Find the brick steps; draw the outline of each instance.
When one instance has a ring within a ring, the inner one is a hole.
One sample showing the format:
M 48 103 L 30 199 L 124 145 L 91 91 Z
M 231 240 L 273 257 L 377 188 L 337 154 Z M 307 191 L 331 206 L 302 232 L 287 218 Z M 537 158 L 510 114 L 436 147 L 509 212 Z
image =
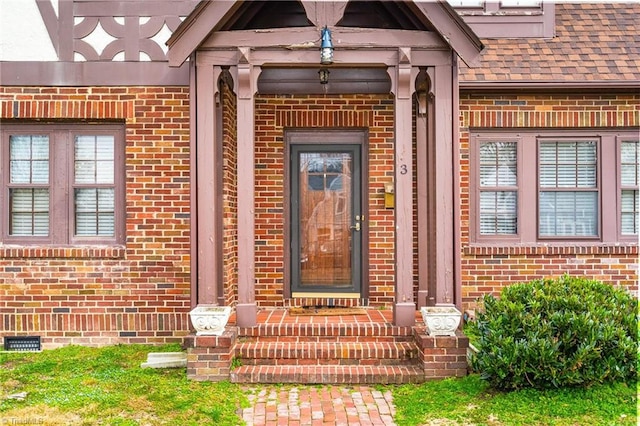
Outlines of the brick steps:
M 278 383 L 339 384 L 344 383 L 383 384 L 416 383 L 424 380 L 424 369 L 411 327 L 398 327 L 385 322 L 379 323 L 372 322 L 344 321 L 345 322 L 260 324 L 252 328 L 240 328 L 234 351 L 235 358 L 242 365 L 230 372 L 231 381 L 241 383 Z
M 320 324 L 316 323 L 268 324 L 260 324 L 256 327 L 246 328 L 239 328 L 238 335 L 244 338 L 253 338 L 263 341 L 284 341 L 288 337 L 311 339 L 318 341 L 330 339 L 334 341 L 341 338 L 346 341 L 370 337 L 378 342 L 387 337 L 389 341 L 404 337 L 411 341 L 412 333 L 412 327 L 398 327 L 387 323 L 357 322 L 350 323 L 334 323 Z M 291 342 L 296 340 L 287 339 Z
M 315 364 L 319 365 L 333 363 L 343 365 L 373 365 L 406 364 L 415 363 L 419 356 L 417 346 L 412 342 L 383 342 L 324 342 L 320 343 L 312 342 L 293 343 L 271 342 L 249 342 L 239 343 L 236 347 L 236 355 L 244 364 L 259 365 L 306 365 Z
M 366 315 L 354 316 L 312 317 L 290 316 L 285 308 L 259 311 L 257 326 L 248 328 L 229 325 L 221 336 L 186 336 L 185 343 L 188 352 L 187 363 L 187 377 L 196 380 L 230 380 L 237 383 L 372 384 L 418 383 L 439 378 L 461 376 L 466 375 L 468 339 L 460 333 L 456 336 L 428 336 L 418 312 L 415 327 L 401 327 L 392 325 L 391 311 L 368 309 Z
M 237 383 L 288 383 L 311 384 L 391 384 L 420 383 L 424 381 L 424 370 L 419 366 L 349 366 L 327 365 L 320 366 L 316 365 L 308 366 L 278 366 L 252 365 L 239 367 L 231 372 L 231 381 Z

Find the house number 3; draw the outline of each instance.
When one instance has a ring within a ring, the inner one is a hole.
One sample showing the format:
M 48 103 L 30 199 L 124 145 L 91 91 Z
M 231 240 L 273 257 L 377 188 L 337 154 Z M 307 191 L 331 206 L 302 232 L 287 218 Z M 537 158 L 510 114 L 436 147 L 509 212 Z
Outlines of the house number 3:
M 407 174 L 408 172 L 407 165 L 405 164 L 401 164 L 400 167 L 400 174 L 403 175 Z

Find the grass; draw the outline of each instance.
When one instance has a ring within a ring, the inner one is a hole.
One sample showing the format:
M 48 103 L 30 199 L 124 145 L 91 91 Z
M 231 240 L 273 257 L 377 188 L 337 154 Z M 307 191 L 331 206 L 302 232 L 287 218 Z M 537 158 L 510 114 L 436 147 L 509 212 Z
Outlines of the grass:
M 559 426 L 570 425 L 637 425 L 637 403 L 638 385 L 621 383 L 595 386 L 585 389 L 581 388 L 549 390 L 542 391 L 530 389 L 503 393 L 494 391 L 476 374 L 463 378 L 429 382 L 419 386 L 405 385 L 396 388 L 393 393 L 396 410 L 396 421 L 398 425 L 551 425 Z
M 20 421 L 34 424 L 173 425 L 242 425 L 238 410 L 249 405 L 239 386 L 226 382 L 214 383 L 187 381 L 184 369 L 141 369 L 140 364 L 145 361 L 148 352 L 179 351 L 179 345 L 160 346 L 124 345 L 96 349 L 74 346 L 37 353 L 0 353 L 0 424 L 16 424 Z M 493 391 L 476 374 L 465 378 L 430 382 L 421 385 L 375 386 L 381 391 L 392 389 L 396 411 L 396 421 L 399 426 L 428 425 L 633 425 L 637 425 L 637 384 L 629 385 L 622 383 L 592 387 L 588 389 L 566 389 L 542 391 L 531 390 L 503 393 Z M 28 393 L 24 401 L 5 398 L 21 392 Z
M 248 403 L 238 386 L 226 382 L 220 383 L 195 382 L 186 379 L 185 369 L 141 369 L 140 364 L 145 361 L 148 352 L 179 351 L 177 344 L 160 347 L 134 345 L 124 345 L 101 348 L 91 348 L 72 346 L 40 353 L 0 353 L 0 424 L 14 421 L 28 421 L 41 425 L 45 420 L 51 424 L 166 425 L 236 425 L 242 423 L 236 411 Z M 28 397 L 23 401 L 6 399 L 7 395 L 15 394 L 26 391 Z

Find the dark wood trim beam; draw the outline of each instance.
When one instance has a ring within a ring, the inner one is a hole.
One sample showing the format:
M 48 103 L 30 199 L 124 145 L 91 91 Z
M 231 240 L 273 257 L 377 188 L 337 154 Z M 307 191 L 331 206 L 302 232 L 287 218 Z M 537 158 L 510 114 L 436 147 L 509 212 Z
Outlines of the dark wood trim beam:
M 133 86 L 137 85 L 154 86 L 187 86 L 189 82 L 189 69 L 187 65 L 177 68 L 169 68 L 166 62 L 32 62 L 18 61 L 16 62 L 0 62 L 0 85 L 5 86 Z
M 76 1 L 74 2 L 74 12 L 75 16 L 105 16 L 106 13 L 110 16 L 149 16 L 151 10 L 154 16 L 160 16 L 164 15 L 173 16 L 185 16 L 189 15 L 198 3 L 199 0 L 185 0 L 177 1 L 173 0 L 165 1 L 161 0 L 145 1 L 114 1 L 110 0 L 102 1 Z
M 400 46 L 412 48 L 427 49 L 449 49 L 449 47 L 443 39 L 436 33 L 423 31 L 391 29 L 351 28 L 337 28 L 332 31 L 332 37 L 336 50 L 352 48 L 381 47 L 391 47 Z
M 440 35 L 462 59 L 469 67 L 475 67 L 479 65 L 480 59 L 480 54 L 484 47 L 481 41 L 473 31 L 462 19 L 452 7 L 444 2 L 419 2 L 413 1 L 408 4 L 419 16 L 424 15 Z
M 307 18 L 319 28 L 326 26 L 331 27 L 335 26 L 342 18 L 344 14 L 347 5 L 347 1 L 342 1 L 338 2 L 334 1 L 330 2 L 321 2 L 317 1 L 301 0 L 301 2 L 307 14 Z
M 51 2 L 51 0 L 36 0 L 36 4 L 38 8 L 44 23 L 53 46 L 57 54 L 59 55 L 58 20 L 58 18 Z
M 206 41 L 202 43 L 201 48 L 212 48 L 216 49 L 233 48 L 240 46 L 251 46 L 255 48 L 266 47 L 278 47 L 288 49 L 319 49 L 320 33 L 316 28 L 304 27 L 300 28 L 287 28 L 233 31 L 221 31 L 213 33 Z M 358 28 L 333 28 L 332 37 L 337 52 L 350 49 L 404 46 L 423 49 L 448 49 L 448 45 L 435 33 L 420 31 Z
M 320 32 L 316 28 L 308 27 L 290 28 L 223 31 L 215 32 L 206 40 L 202 43 L 201 48 L 211 48 L 215 49 L 234 48 L 238 46 L 267 47 L 277 47 L 293 49 L 310 48 L 319 49 Z
M 208 2 L 202 2 L 176 30 L 172 35 L 167 42 L 169 49 L 167 56 L 170 66 L 175 67 L 181 66 L 187 58 L 191 55 L 207 36 L 221 26 L 224 20 L 236 11 L 240 6 L 242 2 L 232 1 L 210 1 Z M 213 27 L 211 23 L 215 23 Z
M 261 49 L 251 51 L 252 64 L 259 66 L 263 65 L 288 67 L 313 66 L 319 67 L 319 53 L 317 49 L 292 50 L 282 49 Z M 342 50 L 338 49 L 334 52 L 334 63 L 331 67 L 350 66 L 356 66 L 360 65 L 369 67 L 382 66 L 395 66 L 398 62 L 398 48 L 381 49 Z M 412 49 L 412 65 L 417 66 L 428 66 L 451 65 L 451 54 L 449 48 L 441 50 L 424 50 Z M 197 60 L 197 65 L 206 64 L 214 64 L 224 66 L 235 66 L 238 62 L 237 48 L 225 50 L 206 50 L 198 51 Z
M 73 1 L 60 1 L 58 4 L 58 45 L 55 47 L 60 61 L 74 61 L 73 40 L 75 21 L 73 14 Z

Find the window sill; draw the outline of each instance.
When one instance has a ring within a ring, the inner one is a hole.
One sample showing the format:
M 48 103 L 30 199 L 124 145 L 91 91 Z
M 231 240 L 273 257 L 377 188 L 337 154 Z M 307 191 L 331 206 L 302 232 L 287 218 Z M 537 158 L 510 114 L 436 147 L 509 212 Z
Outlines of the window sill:
M 108 246 L 33 246 L 8 245 L 0 245 L 0 259 L 15 259 L 13 258 L 41 259 L 120 259 L 124 258 L 126 250 L 125 246 L 118 245 Z
M 473 256 L 492 255 L 598 255 L 638 255 L 639 251 L 638 243 L 624 242 L 617 243 L 585 242 L 563 243 L 551 243 L 521 244 L 504 242 L 500 244 L 496 243 L 489 244 L 477 243 L 472 243 L 468 246 L 463 248 L 463 255 Z

